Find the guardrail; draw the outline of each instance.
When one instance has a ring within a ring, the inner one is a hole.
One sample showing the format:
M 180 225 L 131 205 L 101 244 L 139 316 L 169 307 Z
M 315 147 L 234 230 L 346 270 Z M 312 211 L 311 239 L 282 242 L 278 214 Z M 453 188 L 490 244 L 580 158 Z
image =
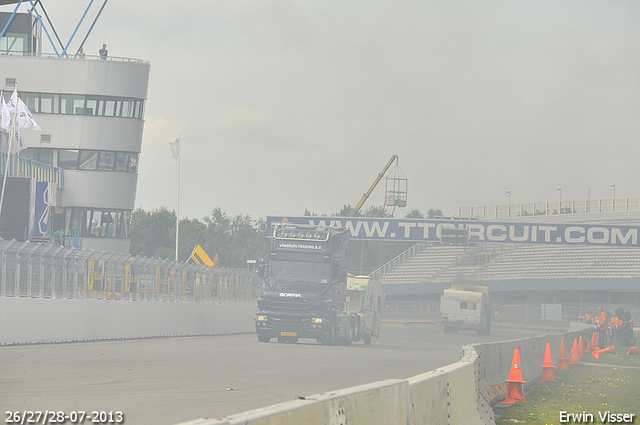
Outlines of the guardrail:
M 398 267 L 403 264 L 407 261 L 420 253 L 425 250 L 428 245 L 424 243 L 417 243 L 388 262 L 380 267 L 373 271 L 369 276 L 375 279 L 379 279 L 386 274 L 394 270 Z
M 559 353 L 560 342 L 562 338 L 571 340 L 579 337 L 580 331 L 495 343 L 462 346 L 461 359 L 457 363 L 406 379 L 387 380 L 312 396 L 218 419 L 198 419 L 180 425 L 210 425 L 315 424 L 420 425 L 424 424 L 481 425 L 496 424 L 491 404 L 504 399 L 515 348 L 520 348 L 521 367 L 526 387 L 535 383 L 541 376 L 546 343 L 550 342 L 553 353 Z
M 554 215 L 602 213 L 609 212 L 619 212 L 640 211 L 640 198 L 636 197 L 628 198 L 606 198 L 582 200 L 573 200 L 529 203 L 513 204 L 501 204 L 470 206 L 460 206 L 458 209 L 458 216 L 468 218 L 481 218 L 485 219 L 496 218 L 521 217 Z
M 23 57 L 54 58 L 57 59 L 67 59 L 82 60 L 86 58 L 91 58 L 97 60 L 113 61 L 133 63 L 149 63 L 149 61 L 133 58 L 110 56 L 104 59 L 98 55 L 91 55 L 87 54 L 82 56 L 78 56 L 74 53 L 67 52 L 63 55 L 62 53 L 58 54 L 52 53 L 45 53 L 30 52 L 21 56 Z

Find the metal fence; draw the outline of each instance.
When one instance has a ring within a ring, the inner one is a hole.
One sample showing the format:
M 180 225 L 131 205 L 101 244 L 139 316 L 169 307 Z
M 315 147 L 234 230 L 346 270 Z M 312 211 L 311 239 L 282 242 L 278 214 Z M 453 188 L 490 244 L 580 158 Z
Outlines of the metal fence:
M 511 204 L 468 206 L 460 206 L 458 209 L 458 217 L 471 218 L 491 219 L 498 218 L 519 217 L 577 214 L 621 212 L 635 212 L 640 211 L 640 198 L 613 198 L 608 198 L 581 200 L 573 200 L 531 203 Z
M 240 304 L 252 303 L 259 297 L 262 281 L 254 271 L 190 264 L 168 260 L 61 247 L 42 243 L 7 241 L 0 239 L 0 296 L 47 298 L 102 299 L 111 300 L 152 301 Z

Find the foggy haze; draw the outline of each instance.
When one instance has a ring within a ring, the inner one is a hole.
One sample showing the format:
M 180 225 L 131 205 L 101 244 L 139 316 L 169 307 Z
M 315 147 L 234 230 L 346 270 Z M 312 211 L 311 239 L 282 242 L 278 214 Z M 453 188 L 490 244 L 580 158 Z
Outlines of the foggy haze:
M 393 154 L 398 154 L 400 167 L 408 179 L 408 207 L 395 213 L 400 218 L 411 209 L 439 208 L 448 216 L 457 214 L 457 206 L 507 203 L 509 189 L 512 203 L 559 200 L 557 187 L 562 187 L 562 200 L 612 197 L 612 183 L 616 183 L 616 197 L 637 197 L 640 114 L 640 2 L 502 2 L 440 2 L 208 1 L 174 2 L 159 0 L 155 2 L 109 2 L 84 47 L 86 55 L 95 55 L 105 42 L 111 57 L 130 57 L 150 61 L 151 69 L 136 205 L 147 209 L 176 206 L 176 168 L 168 143 L 173 137 L 182 136 L 180 217 L 202 218 L 218 207 L 230 215 L 247 214 L 255 219 L 271 215 L 301 215 L 305 209 L 317 214 L 334 214 L 346 204 L 355 205 Z M 68 40 L 88 1 L 46 2 L 45 6 L 63 41 Z M 99 7 L 94 4 L 70 48 L 75 53 Z M 364 207 L 383 204 L 384 180 Z M 44 52 L 54 51 L 43 35 Z M 1 11 L 13 11 L 12 5 L 0 7 Z

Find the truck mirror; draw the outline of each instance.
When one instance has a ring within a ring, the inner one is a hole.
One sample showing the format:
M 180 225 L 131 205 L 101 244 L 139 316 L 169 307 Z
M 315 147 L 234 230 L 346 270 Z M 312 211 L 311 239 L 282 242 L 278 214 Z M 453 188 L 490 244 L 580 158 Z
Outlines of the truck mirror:
M 266 265 L 264 264 L 260 264 L 258 267 L 258 275 L 260 278 L 264 278 L 266 273 Z

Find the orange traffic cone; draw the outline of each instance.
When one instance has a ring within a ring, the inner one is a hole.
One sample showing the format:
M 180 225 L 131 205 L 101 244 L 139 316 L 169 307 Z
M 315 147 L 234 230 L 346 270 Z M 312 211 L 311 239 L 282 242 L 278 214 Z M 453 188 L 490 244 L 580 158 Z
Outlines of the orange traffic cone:
M 570 353 L 569 364 L 579 364 L 579 355 L 578 350 L 577 339 L 574 339 L 574 343 Z
M 640 353 L 640 348 L 636 346 L 631 346 L 630 345 L 629 350 L 626 354 L 627 355 L 639 355 Z
M 504 382 L 508 382 L 508 386 L 504 403 L 514 403 L 522 401 L 525 401 L 523 385 L 524 381 L 523 380 L 520 359 L 520 350 L 515 348 L 509 379 Z
M 587 344 L 586 351 L 590 353 L 592 351 L 591 349 L 591 345 L 590 341 L 587 341 Z
M 596 331 L 594 331 L 592 338 L 591 344 L 592 352 L 595 351 L 598 344 L 598 332 Z
M 584 357 L 584 351 L 583 338 L 581 334 L 578 343 L 578 353 L 580 358 Z
M 532 341 L 532 347 L 535 351 L 536 348 L 536 344 L 535 341 Z
M 567 361 L 568 360 L 565 347 L 564 339 L 561 339 L 560 354 L 558 359 L 559 363 L 558 370 L 567 370 L 569 369 Z
M 594 358 L 599 359 L 601 354 L 606 354 L 608 353 L 615 354 L 615 346 L 609 346 L 609 347 L 599 350 L 593 352 L 592 354 Z
M 539 382 L 551 381 L 555 381 L 555 377 L 554 370 L 557 368 L 553 365 L 550 342 L 546 344 L 544 362 L 542 366 L 543 368 L 542 376 Z

